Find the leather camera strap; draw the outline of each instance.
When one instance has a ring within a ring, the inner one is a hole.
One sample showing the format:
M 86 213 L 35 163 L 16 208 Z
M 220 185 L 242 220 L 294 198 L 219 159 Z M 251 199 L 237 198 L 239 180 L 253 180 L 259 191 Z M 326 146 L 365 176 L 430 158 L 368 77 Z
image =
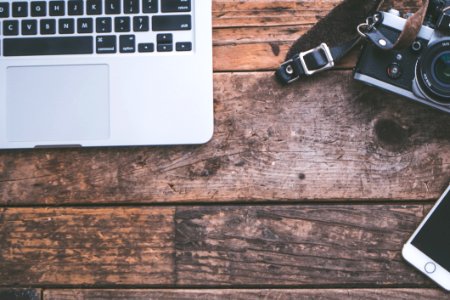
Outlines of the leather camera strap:
M 422 25 L 428 6 L 429 0 L 422 0 L 422 7 L 412 16 L 407 21 L 404 29 L 400 35 L 397 41 L 393 42 L 384 37 L 376 28 L 373 24 L 367 24 L 368 17 L 373 16 L 383 3 L 383 0 L 345 0 L 333 9 L 326 17 L 321 20 L 306 33 L 297 40 L 291 47 L 286 56 L 286 60 L 275 73 L 276 77 L 281 83 L 286 84 L 290 83 L 299 79 L 331 68 L 362 40 L 362 36 L 356 33 L 356 29 L 362 24 L 367 26 L 364 36 L 380 48 L 386 50 L 398 49 L 410 45 L 415 39 Z M 380 43 L 380 40 L 386 41 Z
M 429 3 L 429 0 L 422 0 L 422 6 L 414 15 L 410 16 L 407 20 L 404 28 L 397 40 L 398 41 L 391 41 L 382 34 L 374 27 L 369 31 L 364 33 L 365 37 L 375 45 L 379 48 L 383 50 L 389 50 L 402 49 L 408 47 L 413 43 L 417 36 L 421 28 L 424 21 Z

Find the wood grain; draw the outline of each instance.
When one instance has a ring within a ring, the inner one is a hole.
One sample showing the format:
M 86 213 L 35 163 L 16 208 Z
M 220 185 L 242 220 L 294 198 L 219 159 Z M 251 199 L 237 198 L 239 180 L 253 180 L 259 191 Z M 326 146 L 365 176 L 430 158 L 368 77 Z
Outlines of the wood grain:
M 327 289 L 323 290 L 317 289 L 278 290 L 274 289 L 241 290 L 237 289 L 229 290 L 197 290 L 193 289 L 185 290 L 69 290 L 44 290 L 44 300 L 93 300 L 106 299 L 111 300 L 130 299 L 139 300 L 166 299 L 189 300 L 193 299 L 204 300 L 217 300 L 221 299 L 238 300 L 247 300 L 270 299 L 284 300 L 305 299 L 318 300 L 327 299 L 331 300 L 336 299 L 357 300 L 361 299 L 370 300 L 395 299 L 400 300 L 422 299 L 427 300 L 441 300 L 449 296 L 444 292 L 437 289 Z
M 325 201 L 412 200 L 437 199 L 450 180 L 450 116 L 412 102 L 360 84 L 352 80 L 350 71 L 326 73 L 282 89 L 274 80 L 271 73 L 227 73 L 215 75 L 215 135 L 210 143 L 199 146 L 123 148 L 11 151 L 0 151 L 0 203 L 4 205 L 17 205 L 87 203 L 155 203 L 255 201 Z
M 424 213 L 424 206 L 377 205 L 367 206 L 315 205 L 317 206 L 280 206 L 182 207 L 176 210 L 176 251 L 177 283 L 183 286 L 245 286 L 268 287 L 272 286 L 287 287 L 312 286 L 342 286 L 348 284 L 362 286 L 421 286 L 431 284 L 401 258 L 401 248 L 417 226 Z
M 24 289 L 12 288 L 4 289 L 0 288 L 0 299 L 5 300 L 40 300 L 42 291 L 39 289 Z
M 173 245 L 174 241 L 173 214 L 174 210 L 170 208 L 146 209 L 117 207 L 113 208 L 81 209 L 74 208 L 66 209 L 62 208 L 56 209 L 49 208 L 33 209 L 0 209 L 0 286 L 43 285 L 80 285 L 87 284 L 96 285 L 147 284 L 173 284 Z
M 0 214 L 0 286 L 16 286 L 31 285 L 35 287 L 57 286 L 106 287 L 214 287 L 221 286 L 270 288 L 274 286 L 283 287 L 376 287 L 431 287 L 431 283 L 401 259 L 401 248 L 430 207 L 421 205 L 292 205 L 288 206 L 243 206 L 165 207 L 65 208 L 4 208 Z

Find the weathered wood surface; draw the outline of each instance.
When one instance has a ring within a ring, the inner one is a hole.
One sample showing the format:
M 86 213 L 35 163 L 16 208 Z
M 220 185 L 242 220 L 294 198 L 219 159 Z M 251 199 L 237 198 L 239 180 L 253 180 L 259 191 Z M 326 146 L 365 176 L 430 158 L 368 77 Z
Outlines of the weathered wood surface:
M 12 288 L 4 289 L 0 288 L 0 299 L 3 300 L 41 300 L 41 295 L 42 291 L 39 289 L 22 289 Z
M 0 286 L 44 285 L 49 284 L 84 285 L 82 284 L 100 285 L 143 284 L 164 285 L 173 283 L 173 254 L 174 237 L 173 220 L 174 208 L 147 209 L 118 207 L 116 208 L 79 209 L 0 209 Z
M 421 205 L 296 205 L 292 206 L 217 206 L 195 207 L 86 208 L 5 208 L 0 214 L 0 286 L 91 286 L 112 287 L 117 286 L 222 287 L 308 287 L 312 286 L 333 287 L 429 287 L 433 285 L 401 259 L 401 248 L 430 207 Z
M 189 300 L 193 299 L 204 300 L 217 300 L 221 299 L 240 300 L 255 300 L 264 299 L 291 300 L 303 299 L 320 300 L 327 299 L 332 300 L 336 299 L 357 300 L 361 299 L 370 300 L 397 299 L 395 300 L 442 300 L 449 296 L 444 292 L 439 290 L 429 289 L 331 289 L 321 290 L 317 289 L 287 290 L 241 290 L 237 289 L 229 290 L 129 290 L 69 290 L 44 290 L 44 300 L 84 300 L 105 299 L 114 300 L 127 299 L 141 300 L 164 299 Z
M 353 81 L 349 71 L 334 71 L 281 89 L 269 73 L 227 73 L 215 75 L 215 134 L 212 141 L 203 146 L 51 150 L 7 151 L 0 152 L 0 203 L 4 205 L 89 203 L 160 202 L 193 202 L 291 200 L 410 200 L 436 199 L 450 180 L 450 116 L 404 99 L 381 92 Z

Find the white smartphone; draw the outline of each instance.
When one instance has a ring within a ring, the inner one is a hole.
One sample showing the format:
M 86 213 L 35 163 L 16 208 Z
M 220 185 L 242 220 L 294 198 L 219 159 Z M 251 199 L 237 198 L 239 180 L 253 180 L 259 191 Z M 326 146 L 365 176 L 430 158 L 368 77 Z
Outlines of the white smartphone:
M 444 193 L 422 222 L 418 228 L 404 246 L 402 252 L 403 257 L 411 264 L 448 291 L 450 291 L 450 184 Z

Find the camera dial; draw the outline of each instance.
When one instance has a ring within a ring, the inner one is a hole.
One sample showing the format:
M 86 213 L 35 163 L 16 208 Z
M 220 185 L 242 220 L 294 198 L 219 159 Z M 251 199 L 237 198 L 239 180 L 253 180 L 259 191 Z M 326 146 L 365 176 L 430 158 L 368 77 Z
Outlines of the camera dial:
M 417 62 L 416 67 L 416 81 L 421 92 L 430 100 L 438 103 L 447 105 L 450 104 L 450 39 L 445 39 L 437 42 L 426 48 Z

